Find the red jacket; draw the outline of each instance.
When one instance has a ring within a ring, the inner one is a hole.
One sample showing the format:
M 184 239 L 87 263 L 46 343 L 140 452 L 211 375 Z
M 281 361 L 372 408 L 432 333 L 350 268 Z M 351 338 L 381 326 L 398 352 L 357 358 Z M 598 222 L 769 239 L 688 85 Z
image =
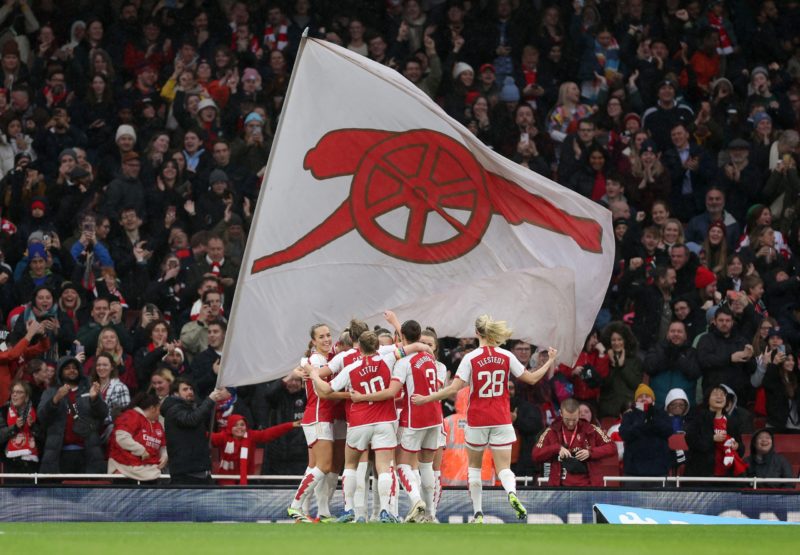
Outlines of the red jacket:
M 131 409 L 121 413 L 114 423 L 114 429 L 109 440 L 109 457 L 122 465 L 131 466 L 158 465 L 160 461 L 160 449 L 167 444 L 163 427 L 158 420 L 152 422 L 136 409 Z M 128 432 L 134 440 L 146 449 L 148 457 L 144 459 L 119 446 L 116 439 L 116 431 Z
M 9 400 L 10 394 L 10 385 L 13 376 L 16 372 L 18 364 L 18 359 L 23 358 L 27 360 L 34 358 L 46 352 L 50 349 L 50 343 L 48 338 L 45 336 L 40 338 L 36 344 L 30 346 L 27 339 L 23 338 L 18 341 L 14 346 L 7 350 L 0 353 L 0 405 L 5 404 Z
M 550 462 L 549 486 L 603 486 L 603 477 L 597 468 L 600 459 L 612 456 L 618 456 L 616 446 L 599 427 L 593 425 L 583 420 L 579 420 L 576 430 L 572 431 L 566 430 L 563 426 L 563 421 L 559 418 L 542 434 L 532 452 L 533 460 L 538 463 Z M 558 458 L 561 446 L 568 447 L 572 449 L 587 449 L 591 452 L 587 462 L 588 474 L 576 474 L 567 472 L 562 480 L 562 465 Z
M 239 476 L 238 485 L 246 485 L 248 469 L 254 463 L 254 454 L 256 445 L 274 440 L 290 432 L 294 427 L 294 422 L 289 422 L 258 431 L 247 430 L 245 437 L 240 439 L 232 437 L 232 428 L 239 420 L 244 420 L 243 416 L 234 414 L 228 417 L 226 431 L 216 432 L 211 435 L 212 445 L 220 450 L 220 461 L 219 474 L 228 474 L 232 476 Z M 220 485 L 237 485 L 237 480 L 219 480 Z M 242 466 L 241 461 L 247 459 L 247 464 Z
M 575 367 L 589 365 L 593 366 L 601 377 L 607 378 L 609 374 L 609 357 L 605 354 L 601 356 L 597 351 L 592 350 L 591 352 L 581 352 L 573 368 L 565 365 L 561 365 L 560 370 L 570 381 L 573 385 L 573 397 L 580 401 L 597 401 L 600 394 L 600 388 L 590 388 L 580 376 L 572 376 L 572 372 Z

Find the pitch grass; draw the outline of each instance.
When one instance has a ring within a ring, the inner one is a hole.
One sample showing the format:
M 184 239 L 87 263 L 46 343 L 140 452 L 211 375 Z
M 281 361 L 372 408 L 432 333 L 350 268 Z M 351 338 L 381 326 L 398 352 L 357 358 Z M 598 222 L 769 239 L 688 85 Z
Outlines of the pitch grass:
M 173 523 L 0 523 L 0 553 L 33 553 L 67 555 L 169 554 L 174 555 L 236 554 L 323 555 L 389 555 L 393 554 L 414 555 L 440 554 L 495 555 L 502 553 L 578 553 L 595 555 L 635 553 L 651 555 L 689 553 L 708 555 L 795 553 L 800 539 L 800 526 L 656 526 L 582 525 L 344 525 Z

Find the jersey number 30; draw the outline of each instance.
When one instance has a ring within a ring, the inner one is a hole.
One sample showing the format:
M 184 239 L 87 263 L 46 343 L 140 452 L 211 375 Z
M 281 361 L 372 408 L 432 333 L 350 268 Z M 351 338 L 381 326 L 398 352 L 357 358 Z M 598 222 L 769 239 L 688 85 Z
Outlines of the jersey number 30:
M 501 396 L 504 394 L 504 386 L 506 379 L 506 370 L 496 370 L 494 371 L 481 371 L 477 373 L 477 381 L 481 384 L 478 393 L 478 397 L 483 398 L 489 398 Z

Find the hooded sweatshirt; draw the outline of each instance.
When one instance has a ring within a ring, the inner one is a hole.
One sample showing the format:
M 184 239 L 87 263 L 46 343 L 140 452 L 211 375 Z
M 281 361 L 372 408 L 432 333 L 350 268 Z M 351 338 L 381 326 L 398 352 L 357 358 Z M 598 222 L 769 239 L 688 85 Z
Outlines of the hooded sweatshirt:
M 673 433 L 680 433 L 684 432 L 684 424 L 686 416 L 689 412 L 691 404 L 684 390 L 680 388 L 672 388 L 666 395 L 664 406 L 665 411 L 668 411 L 668 407 L 673 401 L 681 399 L 687 403 L 687 409 L 680 415 L 668 415 L 672 423 Z
M 774 435 L 771 430 L 764 428 L 754 433 L 751 439 L 750 454 L 745 460 L 748 465 L 748 475 L 760 478 L 794 478 L 791 465 L 785 457 L 775 452 Z M 769 452 L 763 455 L 756 454 L 756 445 L 758 437 L 762 433 L 767 433 L 771 436 L 773 441 L 772 446 Z M 786 488 L 793 489 L 794 485 L 790 483 L 776 483 L 772 484 L 767 484 L 767 487 L 778 488 Z

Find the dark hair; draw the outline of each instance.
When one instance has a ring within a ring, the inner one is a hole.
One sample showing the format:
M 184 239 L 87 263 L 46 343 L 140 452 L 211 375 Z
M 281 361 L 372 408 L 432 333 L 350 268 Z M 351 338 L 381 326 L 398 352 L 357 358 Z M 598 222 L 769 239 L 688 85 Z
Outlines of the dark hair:
M 131 402 L 130 408 L 137 408 L 145 410 L 155 406 L 159 406 L 160 400 L 154 390 L 149 390 L 138 392 Z
M 195 388 L 194 384 L 192 380 L 184 376 L 180 376 L 173 381 L 170 386 L 170 394 L 176 394 L 179 390 L 180 384 L 186 384 L 194 390 Z
M 733 317 L 733 313 L 729 306 L 727 305 L 720 305 L 717 309 L 714 315 L 714 319 L 716 319 L 720 314 L 727 315 L 731 317 Z
M 202 294 L 201 300 L 202 304 L 206 304 L 208 302 L 207 298 L 209 294 L 213 294 L 220 295 L 221 298 L 221 293 L 217 290 L 213 290 L 209 289 Z
M 223 332 L 227 332 L 227 324 L 224 320 L 220 318 L 216 318 L 206 323 L 207 328 L 213 325 L 220 326 L 218 327 L 222 328 Z
M 168 322 L 162 318 L 156 320 L 152 321 L 147 325 L 145 329 L 145 333 L 147 338 L 151 338 L 154 328 L 158 325 L 163 324 L 167 328 L 168 340 L 171 334 L 170 331 L 170 327 Z
M 418 341 L 421 335 L 421 326 L 417 321 L 413 320 L 408 320 L 402 324 L 400 332 L 406 340 L 412 343 Z

